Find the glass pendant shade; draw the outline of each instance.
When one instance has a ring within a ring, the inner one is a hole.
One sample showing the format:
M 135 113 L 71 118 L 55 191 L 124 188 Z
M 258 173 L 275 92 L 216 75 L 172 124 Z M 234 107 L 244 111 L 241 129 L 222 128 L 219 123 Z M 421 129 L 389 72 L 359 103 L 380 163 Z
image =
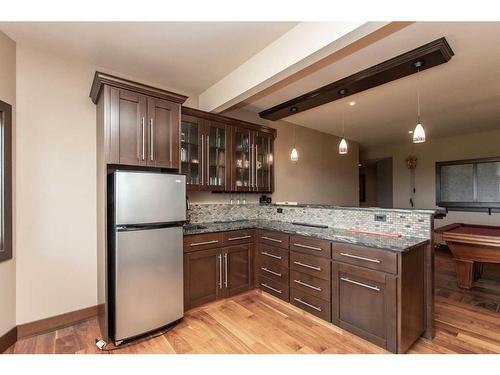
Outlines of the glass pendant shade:
M 347 154 L 348 152 L 348 146 L 346 141 L 343 137 L 339 144 L 339 154 Z
M 415 128 L 413 134 L 413 143 L 421 143 L 425 142 L 426 138 L 425 131 L 423 127 L 420 123 L 418 123 Z
M 294 149 L 292 149 L 290 157 L 291 161 L 298 161 L 298 153 L 295 147 L 292 148 Z

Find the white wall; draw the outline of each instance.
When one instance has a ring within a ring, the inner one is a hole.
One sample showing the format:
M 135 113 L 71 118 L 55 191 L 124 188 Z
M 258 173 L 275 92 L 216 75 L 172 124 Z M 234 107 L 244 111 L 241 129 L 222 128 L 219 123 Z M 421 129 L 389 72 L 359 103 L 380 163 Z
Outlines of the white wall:
M 16 325 L 16 245 L 15 235 L 13 237 L 13 259 L 6 261 L 0 263 L 0 336 L 2 336 Z M 13 148 L 15 151 L 15 116 L 16 94 L 16 46 L 14 41 L 13 41 L 0 31 L 0 100 L 8 103 L 13 106 L 13 143 Z M 15 157 L 13 157 L 13 214 L 15 219 Z M 14 234 L 16 227 L 14 222 L 13 228 Z
M 17 188 L 17 248 L 17 325 L 92 306 L 97 305 L 96 286 L 97 255 L 96 250 L 96 107 L 88 97 L 95 70 L 100 70 L 134 80 L 140 81 L 128 75 L 110 71 L 81 61 L 73 61 L 46 53 L 30 46 L 18 45 L 17 58 L 18 125 L 17 144 L 17 173 L 20 183 Z M 196 101 L 191 100 L 190 105 L 195 107 Z
M 405 158 L 411 154 L 417 156 L 418 162 L 415 174 L 416 195 L 415 208 L 435 208 L 435 162 L 476 158 L 500 156 L 500 129 L 491 131 L 469 134 L 464 134 L 443 138 L 433 139 L 431 134 L 426 144 L 413 144 L 409 141 L 405 143 L 394 145 L 388 145 L 370 148 L 362 152 L 362 160 L 393 157 L 393 185 L 394 207 L 410 208 L 410 173 L 406 166 Z M 435 221 L 436 227 L 456 222 L 491 225 L 500 225 L 500 214 L 472 213 L 451 211 L 444 220 L 439 219 Z
M 74 62 L 69 62 L 18 45 L 17 56 L 17 95 L 18 103 L 17 138 L 17 175 L 20 182 L 17 188 L 17 245 L 19 250 L 17 260 L 17 323 L 22 324 L 90 306 L 96 305 L 96 184 L 95 149 L 96 145 L 95 126 L 96 121 L 95 108 L 88 95 L 94 72 L 92 66 Z

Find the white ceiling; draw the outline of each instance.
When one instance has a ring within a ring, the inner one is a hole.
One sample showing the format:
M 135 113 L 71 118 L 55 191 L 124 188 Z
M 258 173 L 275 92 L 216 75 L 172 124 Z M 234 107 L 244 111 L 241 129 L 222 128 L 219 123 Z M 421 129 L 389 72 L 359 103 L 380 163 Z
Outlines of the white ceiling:
M 422 119 L 429 138 L 500 127 L 500 23 L 477 23 L 447 22 L 441 23 L 417 22 L 363 49 L 247 105 L 245 110 L 260 111 L 352 74 L 441 37 L 445 37 L 456 54 L 449 62 L 422 72 L 420 76 Z M 416 74 L 408 77 L 353 95 L 341 101 L 332 102 L 286 118 L 283 120 L 332 134 L 341 135 L 341 109 L 345 106 L 346 125 L 345 136 L 359 142 L 364 147 L 380 144 L 410 141 L 408 131 L 414 128 L 416 121 Z M 346 104 L 354 100 L 357 104 L 352 108 Z
M 29 44 L 53 53 L 83 60 L 96 65 L 193 94 L 201 93 L 297 24 L 297 22 L 96 22 L 92 23 L 88 22 L 0 22 L 0 28 L 19 44 Z

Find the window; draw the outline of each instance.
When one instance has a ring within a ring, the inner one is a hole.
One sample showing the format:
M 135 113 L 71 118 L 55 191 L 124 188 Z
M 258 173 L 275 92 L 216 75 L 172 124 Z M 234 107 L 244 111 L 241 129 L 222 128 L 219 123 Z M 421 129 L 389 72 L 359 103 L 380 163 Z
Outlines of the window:
M 473 211 L 500 212 L 500 157 L 498 158 L 487 158 L 481 159 L 441 162 L 436 163 L 436 204 L 445 208 L 464 211 Z
M 0 262 L 7 260 L 12 258 L 12 183 L 11 181 L 12 173 L 12 107 L 7 103 L 0 101 Z

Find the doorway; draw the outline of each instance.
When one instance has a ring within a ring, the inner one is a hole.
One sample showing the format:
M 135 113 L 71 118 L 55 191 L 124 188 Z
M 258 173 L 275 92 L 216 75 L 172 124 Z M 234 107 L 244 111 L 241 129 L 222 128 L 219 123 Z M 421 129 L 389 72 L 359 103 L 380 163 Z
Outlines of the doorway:
M 359 167 L 359 187 L 360 191 L 359 198 L 359 203 L 360 207 L 370 207 L 393 208 L 393 179 L 392 158 L 384 158 L 382 159 L 374 159 L 362 161 Z

